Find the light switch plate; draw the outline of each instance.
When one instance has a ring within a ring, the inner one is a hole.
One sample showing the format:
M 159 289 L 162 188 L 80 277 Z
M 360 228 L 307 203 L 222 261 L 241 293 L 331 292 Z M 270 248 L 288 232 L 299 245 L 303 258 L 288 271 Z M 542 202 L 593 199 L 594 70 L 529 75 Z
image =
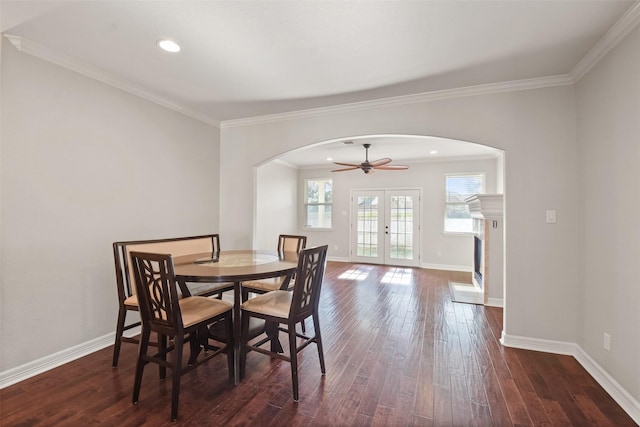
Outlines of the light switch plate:
M 556 211 L 554 210 L 547 210 L 546 213 L 546 222 L 549 223 L 556 223 Z

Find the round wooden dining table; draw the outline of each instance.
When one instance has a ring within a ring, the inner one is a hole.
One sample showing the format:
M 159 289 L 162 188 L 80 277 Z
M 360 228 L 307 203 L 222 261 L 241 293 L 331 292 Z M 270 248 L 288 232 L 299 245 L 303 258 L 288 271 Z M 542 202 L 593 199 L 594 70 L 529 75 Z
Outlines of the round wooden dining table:
M 182 292 L 188 295 L 188 290 L 184 283 L 189 282 L 222 283 L 231 281 L 234 285 L 233 326 L 234 335 L 233 339 L 234 357 L 234 381 L 237 385 L 239 381 L 239 364 L 241 336 L 240 320 L 241 306 L 242 282 L 282 276 L 286 277 L 283 287 L 287 286 L 290 279 L 297 267 L 297 253 L 286 253 L 282 256 L 272 251 L 246 250 L 222 251 L 218 253 L 200 253 L 181 256 L 173 258 L 176 280 L 181 284 Z

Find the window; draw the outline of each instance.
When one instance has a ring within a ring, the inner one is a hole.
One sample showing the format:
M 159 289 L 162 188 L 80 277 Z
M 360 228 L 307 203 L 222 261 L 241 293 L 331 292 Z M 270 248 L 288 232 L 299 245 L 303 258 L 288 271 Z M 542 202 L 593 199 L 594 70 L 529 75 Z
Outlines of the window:
M 458 174 L 456 175 L 447 175 L 445 180 L 446 204 L 444 227 L 445 232 L 460 233 L 473 232 L 471 215 L 467 205 L 464 200 L 472 195 L 484 193 L 484 174 Z
M 332 228 L 332 179 L 328 178 L 326 179 L 311 179 L 305 180 L 305 193 L 304 197 L 305 203 L 305 228 Z

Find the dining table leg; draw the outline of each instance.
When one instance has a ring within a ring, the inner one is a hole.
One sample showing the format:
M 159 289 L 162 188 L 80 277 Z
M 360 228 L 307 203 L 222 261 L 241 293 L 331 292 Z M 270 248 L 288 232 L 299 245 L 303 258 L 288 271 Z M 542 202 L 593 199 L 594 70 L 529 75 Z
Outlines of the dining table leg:
M 241 303 L 242 305 L 241 294 L 242 289 L 241 282 L 234 282 L 234 295 L 233 318 L 233 338 L 234 382 L 235 386 L 239 384 L 240 373 L 240 369 L 239 362 L 240 364 L 241 338 Z

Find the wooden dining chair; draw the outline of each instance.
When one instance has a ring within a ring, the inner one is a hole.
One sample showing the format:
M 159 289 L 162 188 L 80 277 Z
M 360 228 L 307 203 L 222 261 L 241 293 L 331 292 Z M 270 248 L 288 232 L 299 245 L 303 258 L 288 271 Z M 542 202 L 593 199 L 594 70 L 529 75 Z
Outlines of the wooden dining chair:
M 134 404 L 138 403 L 144 367 L 148 362 L 160 365 L 160 378 L 165 379 L 167 367 L 172 370 L 171 419 L 176 421 L 178 413 L 180 379 L 182 375 L 215 356 L 223 353 L 227 355 L 229 378 L 233 380 L 233 347 L 232 304 L 226 301 L 199 296 L 180 297 L 171 255 L 137 252 L 130 253 L 142 325 L 142 330 L 137 361 L 136 365 L 132 400 Z M 209 327 L 220 322 L 224 323 L 226 332 L 225 343 L 210 344 Z M 148 354 L 151 332 L 157 333 L 159 338 L 158 352 L 154 354 Z M 183 366 L 183 345 L 190 342 L 191 354 L 187 365 Z M 199 349 L 204 342 L 210 351 L 198 359 Z M 173 345 L 167 345 L 168 338 L 173 338 Z
M 173 256 L 207 252 L 216 253 L 220 252 L 220 239 L 218 234 L 202 235 L 161 239 L 147 240 L 123 241 L 113 243 L 113 248 L 119 308 L 117 320 L 112 364 L 115 368 L 118 364 L 121 346 L 123 342 L 139 344 L 138 338 L 124 336 L 125 332 L 141 325 L 139 319 L 132 323 L 126 324 L 127 313 L 139 311 L 130 253 L 134 251 L 139 251 L 151 253 L 167 253 Z M 188 283 L 187 287 L 192 295 L 208 296 L 215 295 L 220 296 L 222 292 L 233 290 L 233 283 Z
M 249 299 L 241 305 L 242 341 L 240 360 L 240 377 L 245 375 L 247 352 L 255 351 L 290 362 L 291 366 L 292 383 L 294 400 L 298 402 L 298 353 L 310 344 L 314 342 L 317 346 L 322 375 L 326 374 L 319 320 L 318 310 L 319 300 L 326 262 L 327 246 L 304 249 L 299 256 L 295 285 L 292 293 L 286 290 L 277 290 Z M 287 333 L 289 341 L 289 356 L 264 349 L 260 347 L 268 341 L 268 337 L 250 345 L 247 336 L 250 320 L 254 317 L 279 325 L 278 329 Z M 313 318 L 314 330 L 313 336 L 297 332 L 295 326 L 309 317 Z M 300 338 L 302 343 L 297 344 Z
M 294 286 L 295 277 L 286 283 L 286 276 L 279 277 L 245 282 L 242 283 L 243 301 L 247 301 L 249 293 L 262 294 L 275 290 L 286 289 L 292 290 Z M 278 253 L 281 258 L 288 258 L 296 260 L 301 251 L 306 247 L 306 236 L 296 235 L 287 235 L 283 234 L 279 236 L 277 249 Z

